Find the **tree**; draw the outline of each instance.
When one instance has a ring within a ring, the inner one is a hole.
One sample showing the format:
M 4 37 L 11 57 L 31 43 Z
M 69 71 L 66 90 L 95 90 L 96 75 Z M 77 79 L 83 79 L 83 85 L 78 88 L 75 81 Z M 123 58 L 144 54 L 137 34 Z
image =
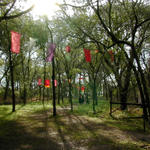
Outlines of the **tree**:
M 101 41 L 97 40 L 91 36 L 91 40 L 100 48 L 102 47 L 107 50 L 116 46 L 122 51 L 123 51 L 125 57 L 127 61 L 127 66 L 126 77 L 125 81 L 127 81 L 124 86 L 120 92 L 121 96 L 120 95 L 121 100 L 125 105 L 120 106 L 122 109 L 126 109 L 126 105 L 128 86 L 130 82 L 131 81 L 127 79 L 131 77 L 131 71 L 133 68 L 137 81 L 139 81 L 139 77 L 137 75 L 137 71 L 135 65 L 133 63 L 135 59 L 138 66 L 138 70 L 140 73 L 140 77 L 144 84 L 143 87 L 144 92 L 147 99 L 143 100 L 143 105 L 146 100 L 148 104 L 149 102 L 148 98 L 149 99 L 145 85 L 145 80 L 142 72 L 141 65 L 138 60 L 138 55 L 144 40 L 145 40 L 146 33 L 148 28 L 150 18 L 146 15 L 148 13 L 142 13 L 141 10 L 145 12 L 147 12 L 148 8 L 147 5 L 142 2 L 134 1 L 136 2 L 124 1 L 113 1 L 109 0 L 104 2 L 106 3 L 102 3 L 99 1 L 94 2 L 91 0 L 86 1 L 88 2 L 83 2 L 85 4 L 81 5 L 83 6 L 66 4 L 64 5 L 72 6 L 75 11 L 73 12 L 79 12 L 78 16 L 83 11 L 85 11 L 85 6 L 90 8 L 92 9 L 89 9 L 90 14 L 95 14 L 95 16 L 98 22 L 96 27 L 97 31 L 103 32 L 105 36 L 105 38 Z M 87 30 L 80 30 L 85 34 L 83 35 L 87 35 Z M 141 34 L 140 38 L 138 40 L 137 36 L 140 32 Z M 128 53 L 128 46 L 130 49 L 130 53 Z M 140 89 L 140 84 L 138 84 L 139 88 Z M 140 90 L 141 94 L 142 94 L 142 90 Z
M 0 14 L 0 24 L 3 20 L 7 21 L 6 20 L 14 19 L 19 17 L 29 12 L 33 9 L 33 6 L 32 6 L 26 10 L 25 11 L 21 11 L 19 10 L 19 12 L 15 10 L 19 9 L 17 7 L 16 8 L 17 0 L 10 0 L 7 2 L 6 2 L 3 0 L 4 1 L 0 2 L 0 9 L 1 7 L 0 11 L 1 9 Z

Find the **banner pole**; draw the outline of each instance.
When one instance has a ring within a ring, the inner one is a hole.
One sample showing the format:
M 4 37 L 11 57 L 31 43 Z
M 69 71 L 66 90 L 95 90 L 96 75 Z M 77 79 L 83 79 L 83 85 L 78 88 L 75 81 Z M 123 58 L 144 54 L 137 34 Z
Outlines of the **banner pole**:
M 53 93 L 53 116 L 56 116 L 56 101 L 55 88 L 55 80 L 54 82 L 55 78 L 55 61 L 53 56 L 52 63 L 52 79 Z
M 9 63 L 10 67 L 11 81 L 12 95 L 12 112 L 15 112 L 15 102 L 16 104 L 15 95 L 14 84 L 14 80 L 13 67 L 12 57 L 11 50 L 10 51 L 11 46 L 9 46 Z M 10 43 L 10 45 L 11 45 L 11 44 Z

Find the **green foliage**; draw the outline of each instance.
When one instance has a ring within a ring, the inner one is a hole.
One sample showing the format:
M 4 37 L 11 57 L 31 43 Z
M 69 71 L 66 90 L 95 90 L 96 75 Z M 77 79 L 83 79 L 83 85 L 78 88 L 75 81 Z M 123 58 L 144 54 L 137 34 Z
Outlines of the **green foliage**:
M 0 55 L 1 53 L 0 68 L 2 71 L 0 74 L 0 80 L 2 85 L 1 89 L 2 96 L 6 90 L 6 82 L 10 80 L 9 61 L 9 55 L 8 55 L 10 44 L 10 31 L 14 30 L 21 33 L 21 52 L 17 55 L 12 55 L 12 57 L 14 68 L 14 76 L 15 92 L 17 96 L 29 100 L 30 98 L 37 99 L 39 96 L 39 90 L 37 84 L 37 79 L 42 77 L 42 83 L 45 78 L 51 78 L 52 71 L 51 64 L 46 62 L 47 52 L 47 43 L 52 41 L 56 43 L 55 60 L 55 70 L 56 78 L 58 81 L 59 96 L 67 97 L 68 93 L 77 97 L 77 91 L 70 92 L 72 90 L 68 85 L 68 81 L 64 83 L 65 80 L 71 79 L 72 86 L 76 86 L 78 83 L 77 79 L 80 74 L 84 75 L 88 75 L 89 79 L 85 84 L 92 88 L 96 89 L 97 87 L 99 93 L 104 93 L 104 89 L 109 95 L 109 88 L 116 89 L 114 95 L 125 93 L 128 94 L 128 88 L 125 83 L 131 87 L 131 79 L 135 84 L 132 88 L 137 85 L 135 76 L 130 79 L 130 75 L 134 76 L 132 65 L 137 69 L 137 74 L 139 66 L 143 66 L 141 59 L 143 49 L 149 42 L 149 5 L 140 1 L 135 2 L 133 1 L 126 0 L 124 1 L 107 1 L 103 4 L 98 3 L 99 6 L 93 10 L 92 4 L 87 1 L 81 3 L 87 7 L 72 7 L 69 5 L 65 4 L 61 6 L 62 10 L 58 16 L 50 20 L 45 16 L 43 16 L 36 20 L 30 15 L 24 15 L 19 18 L 16 18 L 12 20 L 4 21 L 0 22 Z M 91 49 L 91 55 L 92 59 L 91 63 L 86 63 L 84 57 L 83 48 Z M 13 2 L 14 1 L 10 0 L 1 10 L 0 18 L 3 16 Z M 134 51 L 136 52 L 139 64 L 138 68 L 136 66 L 135 58 L 132 60 L 132 51 L 127 47 L 135 47 Z M 8 14 L 17 14 L 21 11 L 15 7 Z M 112 62 L 109 54 L 109 50 L 114 51 L 114 61 Z M 72 48 L 70 53 L 66 53 L 65 50 L 66 45 L 68 45 Z M 96 111 L 102 111 L 101 105 L 96 106 Z M 90 102 L 90 105 L 83 104 L 87 109 L 92 107 Z M 93 90 L 93 99 L 97 94 L 96 90 Z M 42 95 L 48 95 L 42 88 Z M 69 15 L 68 12 L 71 8 L 73 14 Z M 89 89 L 89 95 L 91 96 L 92 91 Z M 80 4 L 78 0 L 75 0 L 76 4 Z M 95 50 L 99 50 L 99 53 L 95 53 Z M 143 69 L 143 73 L 149 72 Z M 7 90 L 10 91 L 10 83 Z M 138 81 L 143 81 L 140 77 Z M 149 71 L 148 65 L 145 65 Z M 142 21 L 146 19 L 146 23 Z M 135 32 L 135 35 L 131 35 Z
M 74 112 L 78 114 L 79 115 L 86 115 L 92 117 L 96 117 L 100 115 L 101 113 L 101 115 L 104 114 L 109 111 L 109 102 L 105 100 L 99 100 L 98 105 L 96 107 L 96 114 L 93 114 L 92 108 L 93 106 L 92 107 L 92 102 L 89 104 L 78 104 L 75 108 Z

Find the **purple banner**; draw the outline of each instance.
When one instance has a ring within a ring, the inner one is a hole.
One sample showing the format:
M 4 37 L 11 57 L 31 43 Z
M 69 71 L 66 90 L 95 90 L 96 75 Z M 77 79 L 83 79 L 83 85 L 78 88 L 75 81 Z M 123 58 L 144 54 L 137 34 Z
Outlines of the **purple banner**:
M 56 45 L 51 43 L 52 44 L 49 44 L 47 55 L 47 59 L 45 59 L 49 62 L 51 62 L 54 56 L 54 52 L 56 47 Z

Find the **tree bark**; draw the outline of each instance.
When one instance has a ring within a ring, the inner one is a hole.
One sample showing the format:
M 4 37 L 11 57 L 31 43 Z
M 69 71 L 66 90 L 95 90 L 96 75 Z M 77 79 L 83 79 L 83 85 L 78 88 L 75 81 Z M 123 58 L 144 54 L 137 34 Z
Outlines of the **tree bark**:
M 22 62 L 21 60 L 22 65 L 22 69 L 23 77 L 23 103 L 25 106 L 26 102 L 26 77 L 24 65 L 23 58 L 22 56 Z
M 45 84 L 43 87 L 43 95 L 42 102 L 44 105 L 45 97 Z M 44 83 L 46 79 L 46 62 L 44 62 Z M 44 53 L 44 59 L 45 57 L 45 51 Z
M 58 76 L 58 104 L 60 104 L 60 95 L 61 85 L 60 81 L 61 83 L 60 77 L 60 73 Z
M 5 102 L 7 99 L 9 86 L 9 80 L 6 74 L 6 83 L 5 92 L 3 98 Z
M 53 85 L 52 83 L 53 91 L 53 116 L 56 116 L 56 101 L 55 88 L 55 82 L 54 84 L 55 76 L 55 63 L 54 58 L 53 56 L 52 65 L 52 81 Z
M 146 102 L 143 90 L 140 78 L 138 74 L 138 72 L 135 67 L 136 66 L 133 66 L 133 70 L 136 78 L 137 83 L 140 93 L 142 103 L 143 107 L 143 111 L 145 119 L 148 119 L 148 115 L 146 107 Z
M 72 113 L 73 112 L 73 108 L 72 95 L 72 86 L 70 82 L 69 83 L 69 100 L 71 108 Z
M 95 79 L 93 82 L 93 113 L 95 114 L 96 113 L 95 104 L 95 99 L 96 101 L 95 96 Z
M 148 92 L 147 83 L 145 77 L 145 76 L 141 67 L 137 54 L 136 54 L 134 50 L 134 55 L 138 66 L 138 70 L 140 74 L 140 77 L 142 82 L 141 82 L 143 86 L 143 90 L 145 97 L 146 102 L 147 104 L 149 115 L 150 117 L 150 101 Z
M 11 81 L 12 95 L 12 112 L 15 112 L 15 106 L 16 102 L 15 95 L 14 83 L 14 79 L 13 68 L 12 55 L 10 50 L 10 46 L 9 48 L 9 61 L 10 67 Z

